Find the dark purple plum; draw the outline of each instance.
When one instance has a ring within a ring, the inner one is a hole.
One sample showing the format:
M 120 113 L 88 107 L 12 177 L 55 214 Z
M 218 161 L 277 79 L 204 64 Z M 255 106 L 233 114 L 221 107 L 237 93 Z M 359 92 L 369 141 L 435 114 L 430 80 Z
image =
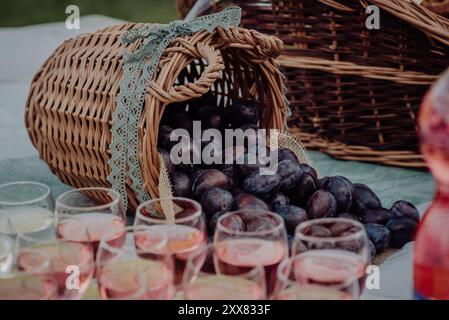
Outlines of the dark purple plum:
M 262 200 L 251 194 L 246 193 L 242 193 L 236 197 L 235 204 L 235 209 L 238 210 L 247 209 L 268 211 L 269 209 L 268 205 Z
M 173 163 L 180 166 L 185 170 L 189 170 L 193 169 L 196 159 L 201 159 L 201 140 L 196 143 L 191 139 L 189 135 L 174 135 L 175 141 L 171 142 L 172 143 L 171 148 L 167 150 L 170 154 Z M 177 159 L 172 157 L 179 157 L 180 164 L 176 162 Z
M 278 164 L 278 168 L 277 172 L 281 178 L 280 188 L 282 191 L 286 191 L 294 189 L 298 184 L 301 178 L 302 171 L 299 165 L 296 161 L 288 160 L 283 160 Z
M 193 206 L 191 207 L 186 207 L 182 208 L 182 210 L 176 213 L 176 219 L 180 219 L 190 217 L 197 212 L 197 208 Z
M 221 147 L 221 143 L 219 141 L 211 140 L 212 141 L 202 140 L 201 143 L 202 163 L 204 167 L 221 165 L 223 157 L 223 151 Z M 205 156 L 206 156 L 211 159 L 206 160 Z
M 223 125 L 223 119 L 220 113 L 218 112 L 214 113 L 212 113 L 206 120 L 204 124 L 206 128 L 211 129 L 209 128 L 220 129 Z
M 229 123 L 235 128 L 245 124 L 252 124 L 257 125 L 259 121 L 259 114 L 258 110 L 259 108 L 257 104 L 253 102 L 245 101 L 237 101 L 232 104 L 228 109 L 226 113 L 226 118 Z
M 299 181 L 295 188 L 288 193 L 290 200 L 296 205 L 302 206 L 306 204 L 308 200 L 317 190 L 317 182 L 315 178 L 311 175 L 307 173 L 303 172 Z
M 390 211 L 392 214 L 394 218 L 406 217 L 411 219 L 418 223 L 419 223 L 420 219 L 419 211 L 417 209 L 414 205 L 407 201 L 401 200 L 399 200 L 394 203 L 390 209 Z
M 391 247 L 400 249 L 407 243 L 413 241 L 418 223 L 413 219 L 406 217 L 400 217 L 398 218 L 393 218 L 388 222 L 386 226 L 391 233 Z
M 287 231 L 290 234 L 294 234 L 296 227 L 301 223 L 308 220 L 308 216 L 305 210 L 299 207 L 291 205 L 285 205 L 287 206 L 279 207 L 276 212 L 283 218 Z
M 308 236 L 319 237 L 323 238 L 332 237 L 332 234 L 330 230 L 324 226 L 315 224 L 313 225 L 312 225 L 305 230 L 302 231 L 302 233 Z
M 229 178 L 225 174 L 220 171 L 216 169 L 207 169 L 200 173 L 194 182 L 192 188 L 194 196 L 199 200 L 205 192 L 211 188 L 215 187 L 220 188 L 225 190 L 229 190 L 231 186 L 231 182 Z
M 318 179 L 318 174 L 316 170 L 314 168 L 307 164 L 301 163 L 300 166 L 303 173 L 306 173 L 310 175 L 317 181 Z
M 173 130 L 171 127 L 166 126 L 162 126 L 159 128 L 158 137 L 158 147 L 161 148 L 166 149 L 164 150 L 170 151 L 170 149 L 172 145 L 172 143 L 170 139 L 170 136 Z
M 392 217 L 392 215 L 389 210 L 382 208 L 378 208 L 380 209 L 369 209 L 364 211 L 360 213 L 360 216 L 362 223 L 366 224 L 371 223 L 375 223 L 385 225 Z
M 313 219 L 329 217 L 334 217 L 337 212 L 337 202 L 332 194 L 324 190 L 318 190 L 311 196 L 307 203 L 307 211 L 310 219 Z
M 223 165 L 220 170 L 223 173 L 229 178 L 231 183 L 231 187 L 230 190 L 234 193 L 242 183 L 237 168 L 233 165 Z
M 361 241 L 358 240 L 360 239 L 346 239 L 348 240 L 343 240 L 336 243 L 336 247 L 343 250 L 350 251 L 356 253 L 360 252 L 363 247 L 363 245 Z M 343 234 L 342 236 L 350 235 L 349 233 L 347 234 Z
M 278 191 L 281 182 L 281 178 L 278 174 L 262 175 L 258 172 L 255 172 L 245 178 L 244 183 L 244 189 L 248 192 L 257 195 L 264 196 L 268 196 Z
M 166 169 L 169 174 L 173 174 L 175 170 L 175 167 L 171 161 L 170 156 L 170 154 L 164 149 L 158 149 L 158 151 L 162 158 L 164 162 L 165 166 Z
M 221 129 L 224 125 L 224 120 L 222 116 L 222 112 L 221 109 L 214 106 L 203 106 L 205 107 L 199 109 L 194 113 L 195 115 L 195 119 L 199 121 L 201 121 L 201 125 L 202 129 Z
M 278 156 L 278 162 L 281 162 L 285 160 L 289 160 L 293 161 L 298 162 L 298 159 L 294 152 L 292 150 L 285 148 L 279 148 L 278 150 L 277 148 Z
M 245 143 L 241 146 L 238 147 L 243 147 L 247 150 L 251 150 L 255 149 L 258 145 L 258 131 L 259 129 L 257 125 L 251 124 L 245 124 L 241 126 L 237 129 L 241 129 L 243 133 L 242 133 L 245 138 L 246 139 L 242 142 Z
M 318 188 L 321 189 L 322 189 L 324 184 L 328 182 L 327 181 L 331 178 L 329 177 L 324 177 L 318 180 Z
M 222 218 L 221 223 L 222 226 L 228 229 L 235 231 L 239 231 L 241 232 L 246 231 L 246 225 L 244 220 L 239 215 L 235 214 L 230 215 Z
M 329 192 L 333 195 L 337 202 L 337 212 L 347 212 L 351 209 L 354 197 L 354 189 L 353 185 L 349 180 L 344 177 L 340 176 L 336 176 L 334 177 L 330 177 L 323 182 L 321 188 Z
M 275 194 L 271 200 L 270 205 L 273 210 L 276 211 L 278 208 L 283 207 L 289 204 L 289 198 L 284 194 L 280 192 L 279 192 Z
M 327 228 L 331 231 L 333 237 L 335 237 L 342 236 L 343 235 L 349 231 L 350 233 L 350 231 L 353 226 L 352 224 L 345 222 L 336 222 Z
M 227 211 L 231 210 L 233 206 L 234 199 L 232 194 L 228 191 L 218 188 L 214 187 L 206 191 L 201 198 L 200 202 L 203 210 L 207 218 L 211 218 L 216 212 Z
M 287 235 L 291 237 L 292 237 L 293 240 L 291 245 L 289 244 L 291 246 L 290 248 L 290 252 L 295 255 L 308 251 L 309 249 L 305 242 L 297 239 L 295 241 L 295 237 L 292 235 Z
M 278 226 L 278 222 L 272 218 L 268 216 L 260 215 L 262 216 L 257 216 L 250 218 L 252 219 L 247 219 L 247 221 L 245 221 L 246 225 L 246 231 L 249 232 L 258 232 L 272 229 L 277 227 Z
M 198 100 L 190 103 L 191 107 L 191 112 L 193 116 L 193 119 L 197 121 L 202 121 L 206 119 L 210 114 L 215 113 L 215 111 L 219 111 L 220 110 L 215 104 L 211 103 L 206 103 L 208 102 Z
M 170 175 L 170 178 L 172 186 L 173 195 L 176 197 L 189 197 L 191 196 L 192 186 L 191 180 L 187 174 L 181 171 L 177 171 Z
M 250 152 L 245 154 L 244 156 L 237 159 L 237 167 L 242 177 L 246 177 L 250 175 L 255 172 L 258 172 L 260 168 L 265 167 L 267 167 L 261 163 L 260 164 L 259 158 L 257 154 L 257 152 L 253 151 Z
M 359 214 L 366 210 L 371 209 L 378 209 L 383 207 L 380 200 L 374 192 L 367 186 L 363 184 L 357 183 L 354 185 L 355 197 L 353 203 L 353 211 L 355 214 Z
M 391 234 L 390 230 L 384 226 L 380 224 L 369 223 L 371 224 L 365 224 L 365 229 L 367 233 L 368 237 L 373 243 L 378 254 L 382 252 L 386 249 L 388 248 L 390 242 Z
M 238 159 L 242 159 L 240 158 L 244 157 L 246 152 L 244 147 L 242 146 L 233 146 L 225 149 L 224 148 L 223 155 L 224 156 L 223 163 L 225 165 L 231 165 L 236 163 Z
M 340 218 L 350 219 L 353 220 L 358 221 L 360 220 L 359 217 L 349 213 L 341 213 L 337 214 L 337 217 Z

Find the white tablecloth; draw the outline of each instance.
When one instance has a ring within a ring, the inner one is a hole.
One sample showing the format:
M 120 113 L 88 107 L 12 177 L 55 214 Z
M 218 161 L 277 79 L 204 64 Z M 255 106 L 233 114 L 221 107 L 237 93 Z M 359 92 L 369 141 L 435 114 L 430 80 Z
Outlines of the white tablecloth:
M 53 51 L 64 39 L 76 36 L 77 34 L 90 32 L 122 22 L 112 18 L 101 16 L 87 16 L 81 18 L 81 29 L 70 31 L 66 29 L 64 23 L 56 23 L 17 28 L 0 28 L 0 160 L 7 159 L 21 158 L 23 159 L 0 161 L 0 176 L 5 180 L 13 181 L 15 177 L 22 179 L 30 179 L 34 177 L 54 185 L 56 180 L 45 166 L 37 158 L 37 153 L 29 141 L 24 125 L 24 108 L 32 77 L 42 64 Z M 388 259 L 380 268 L 381 273 L 380 290 L 371 290 L 365 292 L 365 299 L 408 299 L 412 297 L 412 244 L 409 244 L 401 251 Z M 398 186 L 400 181 L 393 181 L 387 188 Z M 9 177 L 10 170 L 16 170 L 13 177 Z M 26 162 L 29 170 L 21 169 Z M 427 204 L 421 204 L 420 208 L 424 209 Z M 347 167 L 342 166 L 342 170 L 348 171 Z M 404 184 L 404 173 L 401 179 Z M 415 194 L 420 190 L 415 188 Z M 326 160 L 328 165 L 331 160 Z

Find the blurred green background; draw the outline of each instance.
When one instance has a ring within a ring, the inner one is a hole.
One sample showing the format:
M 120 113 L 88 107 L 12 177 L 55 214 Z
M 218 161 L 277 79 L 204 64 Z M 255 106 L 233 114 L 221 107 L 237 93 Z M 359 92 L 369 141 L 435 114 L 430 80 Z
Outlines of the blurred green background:
M 168 22 L 177 18 L 177 13 L 175 4 L 175 0 L 0 0 L 0 27 L 13 26 L 19 26 L 57 21 L 65 21 L 68 15 L 65 12 L 66 7 L 71 4 L 79 6 L 81 15 L 98 14 L 105 15 L 129 21 L 138 22 Z

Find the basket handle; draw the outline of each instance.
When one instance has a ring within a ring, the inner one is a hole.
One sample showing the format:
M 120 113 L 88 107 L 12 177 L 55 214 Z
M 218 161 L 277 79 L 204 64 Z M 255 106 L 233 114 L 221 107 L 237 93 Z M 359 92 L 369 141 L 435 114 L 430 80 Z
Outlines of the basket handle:
M 199 79 L 195 82 L 179 86 L 172 87 L 167 91 L 154 81 L 149 84 L 147 91 L 162 102 L 167 104 L 187 101 L 196 98 L 198 98 L 207 93 L 215 82 L 222 77 L 222 72 L 225 68 L 222 56 L 219 50 L 212 47 L 201 42 L 199 42 L 191 51 L 192 57 L 200 59 L 205 59 L 208 64 Z

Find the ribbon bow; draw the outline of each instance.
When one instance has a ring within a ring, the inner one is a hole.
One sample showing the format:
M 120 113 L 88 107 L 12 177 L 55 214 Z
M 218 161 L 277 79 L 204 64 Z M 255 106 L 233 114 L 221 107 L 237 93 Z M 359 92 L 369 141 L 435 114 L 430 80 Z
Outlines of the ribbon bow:
M 143 39 L 142 45 L 134 52 L 124 51 L 123 56 L 123 62 L 124 76 L 120 83 L 120 92 L 116 99 L 116 109 L 113 114 L 113 124 L 111 130 L 112 137 L 111 150 L 111 157 L 108 163 L 111 169 L 108 179 L 113 189 L 120 193 L 126 208 L 128 201 L 126 187 L 127 176 L 132 180 L 131 188 L 136 194 L 139 201 L 143 202 L 151 199 L 145 190 L 138 157 L 138 124 L 140 117 L 148 83 L 153 77 L 162 54 L 174 38 L 189 35 L 202 30 L 212 31 L 218 27 L 228 28 L 232 26 L 239 26 L 241 17 L 241 9 L 237 7 L 229 7 L 218 13 L 197 18 L 189 22 L 174 21 L 169 24 L 146 24 L 139 28 L 133 29 L 123 34 L 121 40 L 123 45 L 132 44 Z

